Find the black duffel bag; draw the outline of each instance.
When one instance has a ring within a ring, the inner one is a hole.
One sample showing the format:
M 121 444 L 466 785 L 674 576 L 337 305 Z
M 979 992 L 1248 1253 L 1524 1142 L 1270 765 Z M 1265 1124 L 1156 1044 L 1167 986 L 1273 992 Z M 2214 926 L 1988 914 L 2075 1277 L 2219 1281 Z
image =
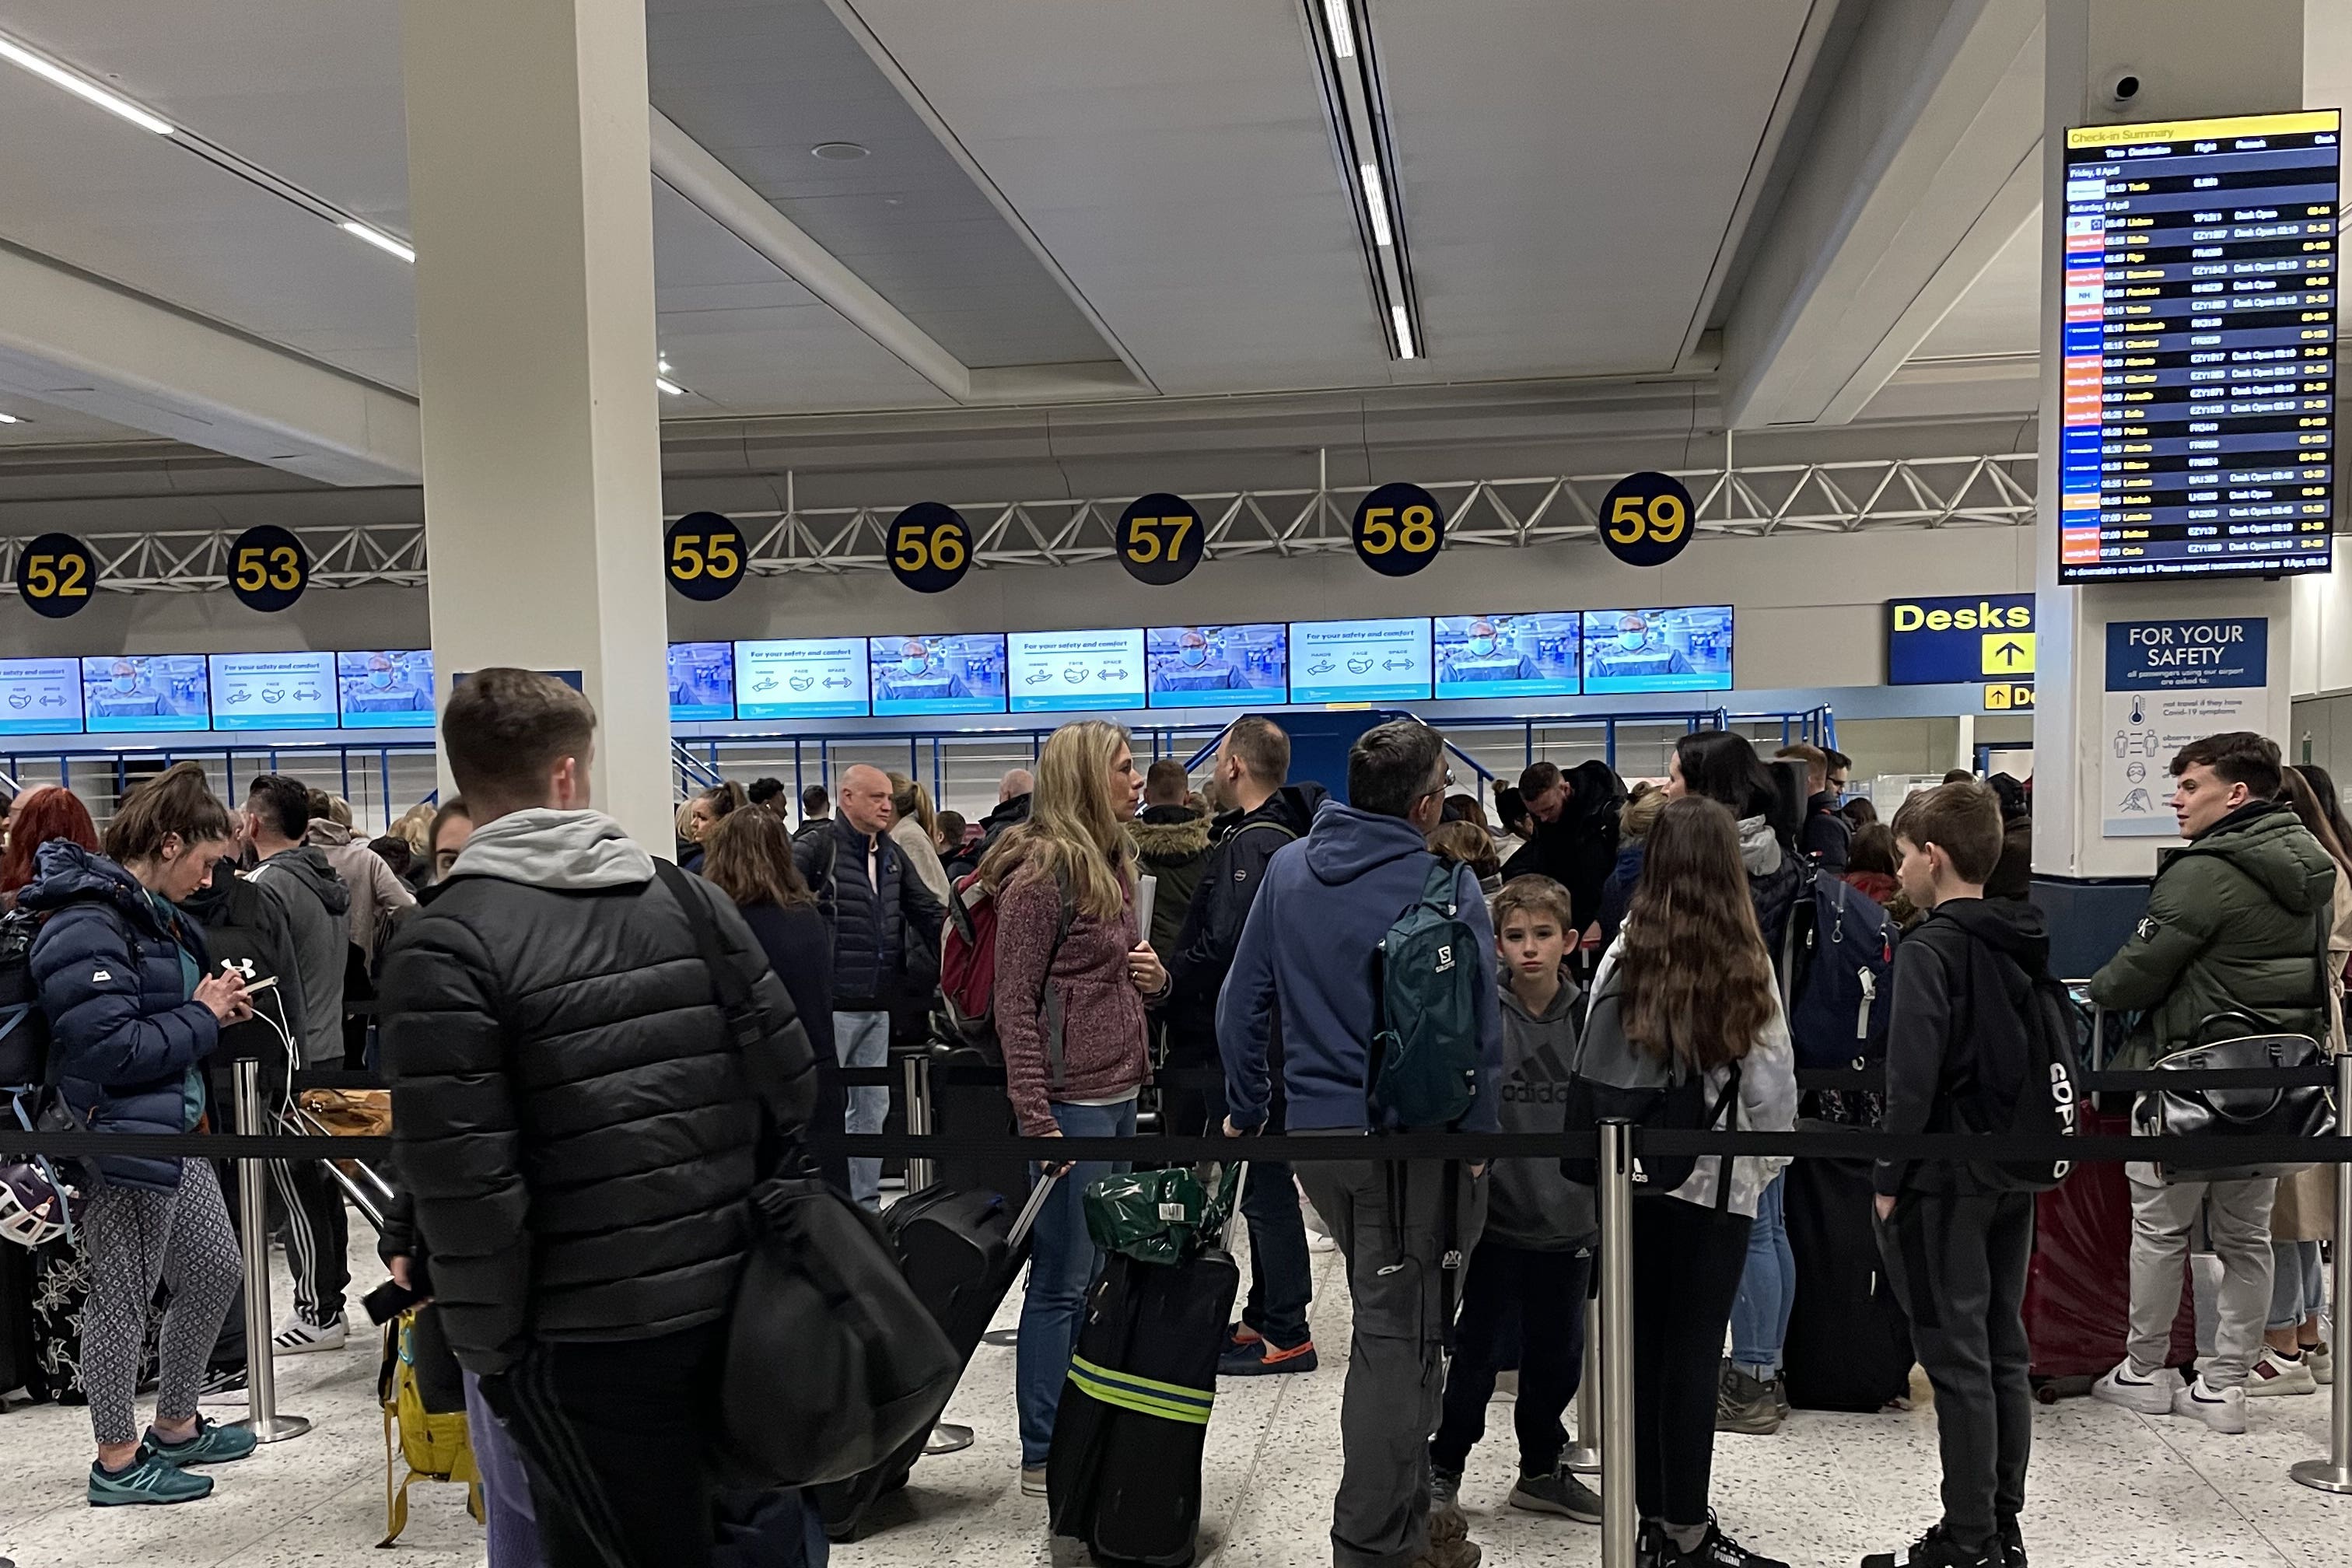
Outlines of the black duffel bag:
M 2336 1131 L 2336 1113 L 2325 1085 L 2315 1083 L 2278 1088 L 2179 1088 L 2143 1091 L 2136 1097 L 2133 1116 L 2135 1132 L 2158 1137 L 2326 1137 Z M 2305 1034 L 2271 1031 L 2246 1014 L 2228 1012 L 2210 1016 L 2193 1031 L 2191 1047 L 2161 1058 L 2155 1067 L 2164 1072 L 2305 1068 L 2326 1065 L 2328 1057 L 2319 1041 Z M 2158 1155 L 2158 1165 L 2168 1183 L 2260 1180 L 2294 1174 L 2317 1162 L 2261 1163 L 2210 1167 L 2164 1160 Z M 2246 1034 L 2202 1044 L 2218 1025 L 2250 1025 Z
M 942 1412 L 961 1376 L 961 1362 L 934 1318 L 910 1289 L 873 1217 L 818 1178 L 779 1178 L 762 1183 L 751 1195 L 760 1230 L 738 1289 L 726 1349 L 722 1406 L 729 1468 L 738 1478 L 761 1487 L 803 1487 L 858 1476 L 929 1429 Z

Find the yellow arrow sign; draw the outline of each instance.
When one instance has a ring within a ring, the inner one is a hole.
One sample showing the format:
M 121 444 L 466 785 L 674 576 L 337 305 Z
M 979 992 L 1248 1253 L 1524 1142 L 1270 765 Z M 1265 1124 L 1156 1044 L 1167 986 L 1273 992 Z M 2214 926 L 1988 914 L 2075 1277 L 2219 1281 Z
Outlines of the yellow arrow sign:
M 2032 676 L 2035 671 L 2035 653 L 2036 633 L 2010 631 L 1982 634 L 1980 645 L 1981 670 L 1985 675 L 2009 677 Z

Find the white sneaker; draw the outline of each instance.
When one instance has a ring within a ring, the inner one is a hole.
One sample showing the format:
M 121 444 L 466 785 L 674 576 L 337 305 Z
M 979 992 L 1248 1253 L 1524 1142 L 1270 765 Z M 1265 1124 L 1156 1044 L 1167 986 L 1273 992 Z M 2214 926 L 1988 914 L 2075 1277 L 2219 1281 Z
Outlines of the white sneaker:
M 1310 1231 L 1307 1235 L 1307 1247 L 1311 1254 L 1328 1254 L 1339 1250 L 1336 1239 L 1329 1235 Z
M 1020 1491 L 1025 1497 L 1046 1497 L 1048 1493 L 1047 1468 L 1041 1465 L 1034 1467 L 1023 1467 L 1020 1473 Z
M 2178 1371 L 2166 1367 L 2144 1377 L 2135 1373 L 2128 1359 L 2097 1380 L 2091 1391 L 2094 1397 L 2144 1415 L 2159 1415 L 2174 1413 L 2176 1396 L 2184 1389 L 2183 1380 Z
M 2227 1435 L 2243 1434 L 2247 1429 L 2245 1407 L 2246 1393 L 2242 1386 L 2214 1390 L 2200 1373 L 2195 1383 L 2180 1390 L 2174 1397 L 2173 1409 L 2176 1415 L 2201 1418 L 2211 1431 Z
M 343 1349 L 347 1339 L 346 1319 L 339 1316 L 324 1325 L 312 1324 L 298 1317 L 273 1337 L 273 1350 L 277 1355 L 289 1355 Z
M 2332 1385 L 2334 1379 L 2332 1351 L 2328 1345 L 2323 1343 L 2304 1352 L 2303 1358 L 2318 1385 Z
M 2301 1356 L 2291 1360 L 2281 1355 L 2271 1346 L 2265 1345 L 2249 1373 L 2246 1392 L 2249 1397 L 2272 1396 L 2316 1394 L 2318 1385 L 2313 1370 Z

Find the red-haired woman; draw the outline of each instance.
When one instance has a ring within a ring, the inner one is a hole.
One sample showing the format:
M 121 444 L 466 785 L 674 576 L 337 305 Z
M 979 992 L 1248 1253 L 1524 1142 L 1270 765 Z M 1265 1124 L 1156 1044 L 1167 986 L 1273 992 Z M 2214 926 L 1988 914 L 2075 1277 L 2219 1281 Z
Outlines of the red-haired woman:
M 0 911 L 14 909 L 18 892 L 37 878 L 37 851 L 44 843 L 59 840 L 68 841 L 93 854 L 100 849 L 100 840 L 93 820 L 83 803 L 70 790 L 58 785 L 39 785 L 17 795 L 7 812 L 5 852 L 0 852 Z

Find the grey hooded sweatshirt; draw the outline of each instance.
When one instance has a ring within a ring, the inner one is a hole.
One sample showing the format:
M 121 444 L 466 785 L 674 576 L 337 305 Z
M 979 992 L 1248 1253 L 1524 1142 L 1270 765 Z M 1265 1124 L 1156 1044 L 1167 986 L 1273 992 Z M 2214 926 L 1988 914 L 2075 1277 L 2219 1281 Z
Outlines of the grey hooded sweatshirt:
M 299 1005 L 288 999 L 289 1022 L 298 1026 L 305 1066 L 343 1059 L 342 1019 L 349 934 L 350 893 L 322 851 L 302 845 L 270 856 L 250 875 L 249 880 L 277 896 L 286 912 L 300 981 Z
M 1499 985 L 1503 1050 L 1499 1091 L 1501 1131 L 1551 1134 L 1562 1128 L 1570 1071 L 1578 1053 L 1574 1005 L 1580 992 L 1564 973 L 1559 991 L 1540 1017 L 1528 1012 L 1505 976 Z M 1506 1246 L 1529 1251 L 1565 1252 L 1594 1244 L 1598 1235 L 1594 1189 L 1568 1181 L 1556 1158 L 1506 1158 L 1495 1163 L 1485 1237 Z

